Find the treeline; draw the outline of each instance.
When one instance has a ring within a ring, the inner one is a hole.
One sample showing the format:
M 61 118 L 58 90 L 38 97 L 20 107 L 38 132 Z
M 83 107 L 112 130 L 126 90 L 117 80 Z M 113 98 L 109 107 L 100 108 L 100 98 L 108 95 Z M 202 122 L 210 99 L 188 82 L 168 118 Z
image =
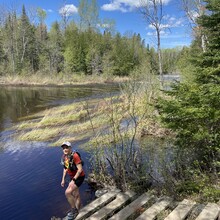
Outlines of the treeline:
M 63 26 L 60 22 L 55 21 L 51 26 L 49 31 L 45 23 L 46 13 L 43 9 L 37 9 L 36 15 L 38 20 L 38 24 L 33 24 L 27 14 L 24 4 L 20 14 L 14 11 L 7 12 L 0 25 L 0 71 L 1 75 L 12 74 L 16 75 L 30 73 L 56 74 L 61 72 L 71 74 L 83 73 L 88 75 L 95 74 L 101 75 L 101 74 L 121 76 L 127 76 L 143 64 L 148 66 L 148 70 L 158 74 L 158 64 L 156 51 L 148 45 L 146 46 L 144 41 L 139 34 L 131 33 L 124 36 L 118 33 L 115 34 L 111 31 L 107 29 L 102 32 L 96 28 L 88 25 L 87 28 L 83 28 L 72 20 L 67 23 Z M 163 69 L 164 73 L 175 72 L 177 68 L 176 64 L 181 56 L 181 49 L 168 49 L 163 51 Z

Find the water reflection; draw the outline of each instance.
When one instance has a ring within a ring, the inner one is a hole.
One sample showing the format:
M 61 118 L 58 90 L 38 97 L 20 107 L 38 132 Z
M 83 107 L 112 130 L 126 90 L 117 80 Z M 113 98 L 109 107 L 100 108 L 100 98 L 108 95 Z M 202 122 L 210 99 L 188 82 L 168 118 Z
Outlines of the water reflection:
M 163 139 L 151 137 L 147 136 L 149 137 L 142 138 L 140 142 L 140 146 L 142 147 L 142 154 L 144 161 L 146 164 L 146 171 L 156 182 L 157 183 L 164 183 L 164 174 L 167 170 L 174 171 L 175 168 L 173 162 L 175 158 L 175 149 L 173 145 L 173 140 L 171 139 Z
M 0 99 L 1 103 L 0 108 L 0 131 L 10 126 L 12 122 L 17 122 L 18 118 L 29 115 L 29 114 L 38 112 L 41 110 L 54 106 L 80 101 L 86 98 L 91 98 L 100 97 L 109 93 L 114 93 L 118 91 L 118 85 L 92 85 L 90 86 L 85 86 L 63 87 L 0 87 Z

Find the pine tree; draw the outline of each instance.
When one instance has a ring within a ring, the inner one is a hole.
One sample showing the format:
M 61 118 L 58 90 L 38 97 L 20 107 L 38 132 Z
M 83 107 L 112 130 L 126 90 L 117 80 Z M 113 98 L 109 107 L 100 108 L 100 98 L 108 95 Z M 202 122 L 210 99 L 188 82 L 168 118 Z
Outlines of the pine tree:
M 19 31 L 20 29 L 18 40 L 18 55 L 19 53 L 18 60 L 18 70 L 26 69 L 26 71 L 34 71 L 38 70 L 39 59 L 37 51 L 36 41 L 35 34 L 36 28 L 32 25 L 30 23 L 28 16 L 27 16 L 25 7 L 23 4 L 22 11 L 22 12 L 19 24 Z
M 49 33 L 49 36 L 47 48 L 49 58 L 50 70 L 51 74 L 53 72 L 57 73 L 63 70 L 64 63 L 63 50 L 63 37 L 62 35 L 60 26 L 58 22 L 54 22 Z
M 198 21 L 205 30 L 207 38 L 207 50 L 197 58 L 195 80 L 191 82 L 183 82 L 173 86 L 172 91 L 166 93 L 173 98 L 169 100 L 160 100 L 160 101 L 158 106 L 162 117 L 162 121 L 177 134 L 176 139 L 176 145 L 185 151 L 185 153 L 190 151 L 193 158 L 197 160 L 201 169 L 216 171 L 220 157 L 220 77 L 220 2 L 217 0 L 207 0 L 207 6 L 206 6 L 210 13 L 206 15 L 201 16 Z

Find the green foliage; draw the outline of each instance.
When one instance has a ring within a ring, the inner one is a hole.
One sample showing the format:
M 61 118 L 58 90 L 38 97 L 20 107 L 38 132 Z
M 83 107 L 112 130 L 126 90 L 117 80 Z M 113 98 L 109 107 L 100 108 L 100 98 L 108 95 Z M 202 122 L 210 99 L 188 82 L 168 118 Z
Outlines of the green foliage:
M 194 81 L 195 77 L 195 69 L 196 69 L 192 61 L 193 59 L 193 54 L 192 54 L 194 50 L 192 46 L 190 47 L 192 48 L 185 47 L 181 50 L 179 58 L 177 62 L 177 67 L 180 72 L 182 82 L 183 81 L 190 81 L 188 82 Z
M 173 86 L 171 91 L 165 93 L 171 98 L 161 99 L 158 105 L 162 121 L 171 129 L 176 132 L 176 145 L 181 149 L 193 149 L 194 153 L 194 157 L 198 160 L 202 170 L 211 170 L 215 173 L 217 168 L 216 163 L 219 159 L 220 139 L 220 85 L 219 87 L 220 79 L 220 56 L 219 52 L 220 46 L 219 34 L 220 36 L 219 22 L 220 16 L 219 3 L 216 1 L 209 0 L 207 6 L 211 12 L 210 15 L 202 16 L 199 21 L 204 27 L 208 37 L 207 42 L 207 51 L 198 57 L 196 63 L 197 67 L 195 75 L 195 79 L 191 82 L 182 82 Z
M 24 6 L 23 5 L 21 15 L 13 11 L 6 13 L 6 18 L 1 24 L 0 28 L 1 32 L 0 47 L 1 56 L 0 69 L 4 69 L 5 73 L 22 74 L 42 73 L 46 75 L 57 74 L 62 71 L 65 74 L 77 73 L 78 75 L 82 73 L 86 75 L 103 75 L 110 80 L 112 76 L 129 76 L 146 61 L 152 73 L 158 73 L 158 63 L 157 52 L 152 49 L 146 48 L 144 43 L 139 34 L 131 33 L 122 36 L 114 31 L 115 21 L 104 19 L 100 22 L 98 9 L 96 0 L 80 0 L 79 9 L 80 22 L 78 23 L 70 19 L 67 14 L 63 17 L 65 24 L 65 29 L 61 28 L 59 22 L 53 22 L 48 30 L 45 21 L 47 14 L 40 8 L 36 8 L 36 24 L 32 24 Z M 169 50 L 164 52 L 164 68 L 166 72 L 174 71 L 178 57 L 176 51 Z
M 214 183 L 216 182 L 212 180 L 210 182 L 210 177 L 206 175 L 197 175 L 199 174 L 195 171 L 191 173 L 193 174 L 192 178 L 187 180 L 179 181 L 176 187 L 176 194 L 182 197 L 190 196 L 194 196 L 199 202 L 208 202 L 206 201 L 213 202 L 218 202 L 220 195 L 220 191 L 216 185 Z
M 128 36 L 120 36 L 120 34 L 115 34 L 114 29 L 114 20 L 103 20 L 102 24 L 98 26 L 99 21 L 97 4 L 97 0 L 81 0 L 79 8 L 80 24 L 75 23 L 73 20 L 69 22 L 65 21 L 65 30 L 63 30 L 58 22 L 52 23 L 48 31 L 45 22 L 47 14 L 40 8 L 36 8 L 36 16 L 37 24 L 31 24 L 24 5 L 23 4 L 21 15 L 13 11 L 6 13 L 6 19 L 1 23 L 0 50 L 1 54 L 0 61 L 0 69 L 4 69 L 4 73 L 23 74 L 41 73 L 46 74 L 57 74 L 62 71 L 64 74 L 81 73 L 88 75 L 103 75 L 110 79 L 113 75 L 120 76 L 127 76 L 145 60 L 149 57 L 146 53 L 146 49 L 142 40 L 139 34 L 131 34 Z M 103 34 L 99 31 L 104 29 Z
M 179 59 L 180 55 L 182 51 L 182 49 L 180 48 L 175 48 L 171 49 L 162 49 L 161 54 L 162 52 L 162 65 L 163 73 L 166 74 L 177 73 L 178 71 L 177 67 L 177 63 Z
M 54 22 L 56 23 L 53 23 L 50 31 L 48 37 L 48 44 L 46 47 L 47 54 L 49 55 L 50 71 L 51 72 L 59 73 L 60 72 L 64 69 L 64 65 L 63 48 L 63 39 L 62 34 L 60 28 L 60 26 L 58 22 Z
M 99 21 L 99 15 L 97 1 L 95 0 L 80 0 L 80 2 L 79 6 L 78 11 L 80 18 L 80 30 L 86 30 L 90 29 L 95 30 L 97 29 L 97 25 Z

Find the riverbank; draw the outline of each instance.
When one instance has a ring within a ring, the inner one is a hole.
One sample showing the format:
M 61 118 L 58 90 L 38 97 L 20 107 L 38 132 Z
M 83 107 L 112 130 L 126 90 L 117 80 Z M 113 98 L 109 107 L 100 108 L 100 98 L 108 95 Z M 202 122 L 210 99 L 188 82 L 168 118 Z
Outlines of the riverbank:
M 27 74 L 25 75 L 18 75 L 14 76 L 10 75 L 6 76 L 0 76 L 0 85 L 11 86 L 68 86 L 81 85 L 100 84 L 104 84 L 109 83 L 107 84 L 116 83 L 122 83 L 127 81 L 130 79 L 127 77 L 103 76 L 94 75 L 76 74 L 60 74 L 56 75 L 34 74 Z

